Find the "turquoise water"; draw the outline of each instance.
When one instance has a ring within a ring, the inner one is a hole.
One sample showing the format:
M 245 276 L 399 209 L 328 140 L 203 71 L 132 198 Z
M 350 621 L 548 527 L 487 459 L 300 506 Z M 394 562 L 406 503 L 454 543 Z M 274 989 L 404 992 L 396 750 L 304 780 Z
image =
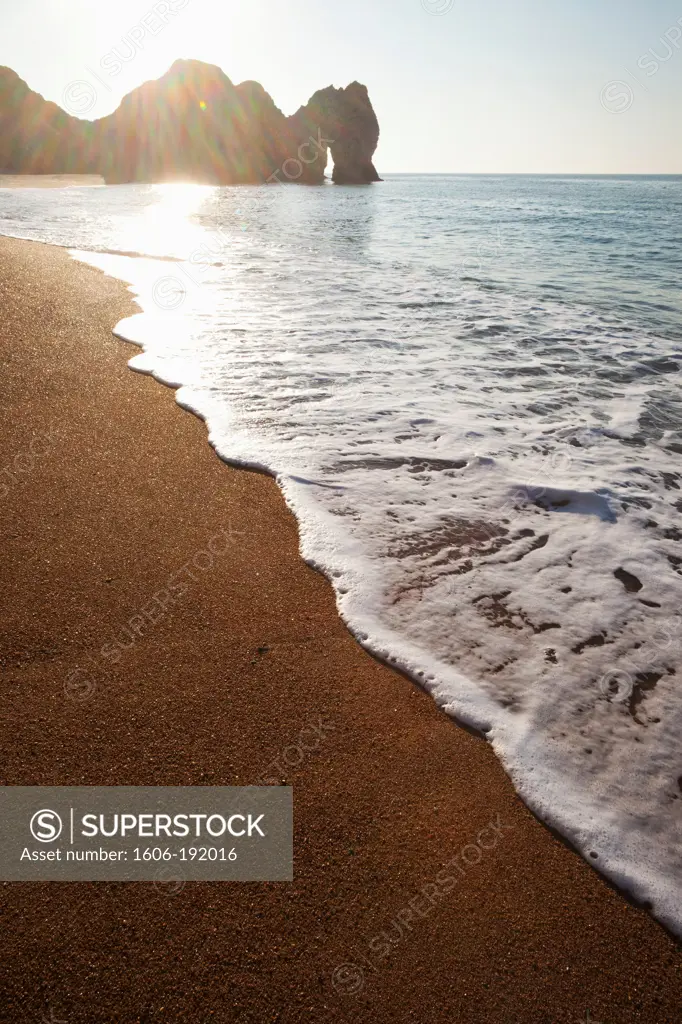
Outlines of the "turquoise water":
M 682 177 L 659 176 L 645 177 L 438 176 L 426 177 L 398 176 L 390 181 L 401 189 L 402 201 L 410 206 L 406 224 L 414 242 L 421 245 L 424 259 L 445 272 L 453 270 L 453 259 L 481 283 L 541 298 L 554 298 L 569 305 L 590 303 L 596 309 L 628 319 L 635 325 L 679 339 L 682 309 Z

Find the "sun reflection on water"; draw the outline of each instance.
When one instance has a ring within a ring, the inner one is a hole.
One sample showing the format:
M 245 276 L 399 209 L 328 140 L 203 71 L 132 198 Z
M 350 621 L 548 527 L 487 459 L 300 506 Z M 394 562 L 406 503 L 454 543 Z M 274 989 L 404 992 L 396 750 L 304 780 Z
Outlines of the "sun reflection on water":
M 151 186 L 151 202 L 144 212 L 142 229 L 146 238 L 153 240 L 154 251 L 171 252 L 187 259 L 191 252 L 199 246 L 206 231 L 196 218 L 201 208 L 217 191 L 216 186 L 191 183 L 171 182 Z

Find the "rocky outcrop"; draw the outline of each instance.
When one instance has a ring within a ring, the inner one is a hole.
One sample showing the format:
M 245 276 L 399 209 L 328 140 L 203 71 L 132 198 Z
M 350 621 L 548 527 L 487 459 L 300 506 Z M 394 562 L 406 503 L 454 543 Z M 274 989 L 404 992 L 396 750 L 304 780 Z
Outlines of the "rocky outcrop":
M 9 173 L 53 173 L 53 168 L 58 167 L 68 174 L 72 169 L 69 165 L 70 141 L 70 132 L 77 121 L 55 104 L 44 100 L 42 96 L 30 90 L 27 84 L 11 69 L 0 66 L 0 170 Z
M 92 122 L 73 117 L 35 93 L 9 68 L 0 68 L 0 171 L 15 173 L 100 173 L 108 183 L 153 182 L 176 180 L 228 184 L 296 181 L 309 184 L 322 183 L 330 150 L 334 161 L 333 180 L 340 184 L 362 184 L 380 180 L 372 162 L 379 136 L 379 126 L 365 86 L 355 82 L 344 89 L 329 88 L 319 91 L 291 117 L 286 117 L 259 83 L 248 81 L 235 86 L 220 68 L 197 61 L 177 61 L 160 79 L 147 82 L 124 97 L 116 112 Z
M 365 86 L 354 81 L 344 89 L 336 89 L 331 86 L 315 93 L 306 106 L 288 119 L 296 135 L 312 134 L 319 126 L 328 142 L 334 164 L 332 180 L 340 184 L 364 184 L 380 180 L 372 161 L 379 140 L 379 125 Z

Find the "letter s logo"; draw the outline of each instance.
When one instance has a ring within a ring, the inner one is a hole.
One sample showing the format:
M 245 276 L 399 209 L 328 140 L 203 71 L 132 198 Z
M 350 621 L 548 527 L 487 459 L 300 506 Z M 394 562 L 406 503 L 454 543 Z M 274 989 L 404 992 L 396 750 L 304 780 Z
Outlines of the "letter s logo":
M 34 838 L 41 842 L 51 842 L 58 838 L 62 830 L 62 821 L 59 815 L 53 811 L 46 808 L 35 813 L 31 819 L 30 824 L 30 830 Z
M 600 97 L 603 108 L 608 112 L 614 114 L 618 114 L 627 111 L 632 107 L 634 100 L 634 93 L 631 87 L 627 82 L 621 80 L 617 80 L 609 83 L 603 88 Z

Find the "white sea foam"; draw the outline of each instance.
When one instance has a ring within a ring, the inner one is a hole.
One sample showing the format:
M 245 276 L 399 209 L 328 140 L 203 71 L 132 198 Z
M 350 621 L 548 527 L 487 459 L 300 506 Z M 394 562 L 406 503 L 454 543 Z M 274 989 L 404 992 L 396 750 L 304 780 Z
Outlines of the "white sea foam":
M 656 282 L 636 294 L 630 280 L 626 310 L 581 288 L 579 264 L 599 258 L 588 248 L 542 284 L 543 252 L 529 258 L 526 277 L 519 282 L 518 260 L 533 247 L 526 228 L 507 253 L 496 240 L 474 275 L 454 226 L 463 216 L 457 186 L 437 183 L 437 195 L 390 181 L 376 190 L 282 188 L 188 191 L 128 189 L 126 202 L 119 196 L 98 228 L 90 223 L 96 201 L 63 200 L 61 220 L 23 202 L 32 237 L 89 247 L 191 258 L 182 264 L 78 250 L 74 255 L 131 284 L 144 312 L 118 324 L 117 333 L 144 348 L 130 365 L 176 387 L 178 401 L 207 419 L 210 441 L 224 459 L 272 471 L 300 522 L 302 554 L 333 581 L 341 614 L 362 644 L 417 678 L 445 710 L 486 733 L 526 802 L 574 843 L 590 861 L 642 900 L 672 929 L 682 933 L 680 598 L 682 591 L 679 359 L 666 269 L 671 258 L 659 226 L 657 243 L 664 255 Z M 491 210 L 474 195 L 478 213 L 461 227 L 467 238 L 484 236 Z M 0 230 L 21 234 L 16 221 L 0 217 Z M 581 207 L 574 182 L 564 202 Z M 655 195 L 647 195 L 652 223 L 658 216 Z M 549 216 L 562 226 L 555 194 Z M 589 193 L 582 210 L 589 221 Z

